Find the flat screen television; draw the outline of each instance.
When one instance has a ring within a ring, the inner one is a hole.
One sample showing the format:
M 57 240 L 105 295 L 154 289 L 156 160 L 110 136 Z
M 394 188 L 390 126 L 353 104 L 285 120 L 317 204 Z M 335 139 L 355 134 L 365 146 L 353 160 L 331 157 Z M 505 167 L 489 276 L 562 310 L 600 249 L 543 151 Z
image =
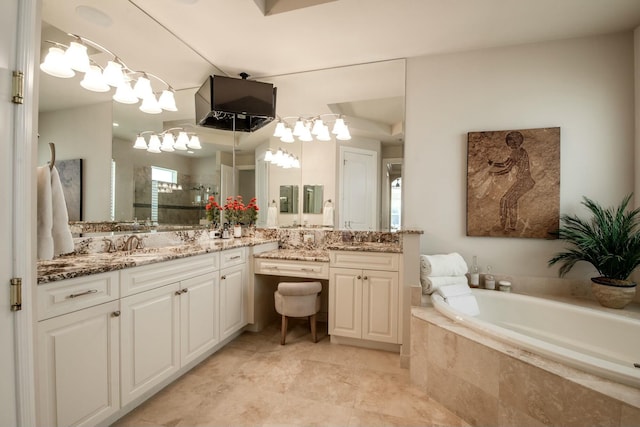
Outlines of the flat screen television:
M 214 75 L 208 77 L 195 95 L 196 113 L 199 125 L 225 130 L 233 130 L 247 132 L 252 132 L 271 122 L 275 117 L 275 112 L 277 88 L 273 84 L 250 80 Z

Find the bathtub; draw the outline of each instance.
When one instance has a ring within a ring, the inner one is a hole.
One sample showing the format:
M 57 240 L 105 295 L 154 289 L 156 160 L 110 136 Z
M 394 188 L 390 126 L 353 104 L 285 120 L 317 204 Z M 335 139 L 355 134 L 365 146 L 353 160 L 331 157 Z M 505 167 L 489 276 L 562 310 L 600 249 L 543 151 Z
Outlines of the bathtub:
M 480 289 L 473 289 L 481 313 L 474 317 L 463 314 L 450 307 L 440 295 L 433 294 L 431 299 L 435 309 L 456 322 L 501 341 L 553 360 L 614 381 L 640 388 L 640 368 L 634 367 L 634 362 L 640 364 L 640 320 L 597 310 L 531 296 Z

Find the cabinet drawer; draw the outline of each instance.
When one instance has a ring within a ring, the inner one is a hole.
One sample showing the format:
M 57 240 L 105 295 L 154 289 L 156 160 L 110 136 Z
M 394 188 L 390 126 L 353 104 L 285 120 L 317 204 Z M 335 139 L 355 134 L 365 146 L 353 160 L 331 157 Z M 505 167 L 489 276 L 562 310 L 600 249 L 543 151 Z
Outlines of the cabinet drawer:
M 170 261 L 162 262 L 122 270 L 120 271 L 121 291 L 121 296 L 123 297 L 152 289 L 213 271 L 219 270 L 219 257 L 218 252 L 214 253 L 189 257 Z
M 104 273 L 47 283 L 37 287 L 38 320 L 42 320 L 118 299 L 119 295 L 119 280 L 118 271 Z
M 256 274 L 309 278 L 329 279 L 329 264 L 325 262 L 304 261 L 286 260 L 278 260 L 263 258 L 256 258 L 254 261 L 254 269 Z
M 367 252 L 341 251 L 330 251 L 330 267 L 351 268 L 376 270 L 393 271 L 398 271 L 399 267 L 399 254 L 395 253 Z
M 241 248 L 229 249 L 220 252 L 220 268 L 224 268 L 241 264 L 246 261 L 246 251 L 244 247 L 239 247 Z

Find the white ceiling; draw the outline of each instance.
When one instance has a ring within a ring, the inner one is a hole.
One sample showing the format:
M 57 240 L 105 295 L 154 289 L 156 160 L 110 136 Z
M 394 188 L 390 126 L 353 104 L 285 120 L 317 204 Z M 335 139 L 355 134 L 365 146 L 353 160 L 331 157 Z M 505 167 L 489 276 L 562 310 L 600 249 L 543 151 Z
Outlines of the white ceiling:
M 118 55 L 130 68 L 152 72 L 171 84 L 186 103 L 180 112 L 162 116 L 165 121 L 193 120 L 193 93 L 209 74 L 226 74 L 234 77 L 244 71 L 253 78 L 272 82 L 285 80 L 292 74 L 408 57 L 527 43 L 631 30 L 640 25 L 640 0 L 294 0 L 43 0 L 42 19 L 63 31 L 81 35 L 102 45 Z M 373 120 L 383 120 L 397 110 L 398 98 L 393 94 L 386 96 L 376 94 L 368 99 L 384 99 L 389 112 L 373 117 L 381 105 L 365 98 L 334 100 L 324 107 Z M 49 91 L 40 104 L 43 110 L 78 104 L 84 102 L 61 95 L 65 82 L 42 74 L 42 90 Z M 297 96 L 312 97 L 313 90 L 304 90 Z M 279 87 L 278 114 L 282 116 L 280 100 L 282 93 Z M 298 5 L 319 4 L 290 11 Z M 264 16 L 263 9 L 280 12 Z M 50 34 L 45 27 L 42 39 Z M 134 114 L 135 107 L 123 115 Z

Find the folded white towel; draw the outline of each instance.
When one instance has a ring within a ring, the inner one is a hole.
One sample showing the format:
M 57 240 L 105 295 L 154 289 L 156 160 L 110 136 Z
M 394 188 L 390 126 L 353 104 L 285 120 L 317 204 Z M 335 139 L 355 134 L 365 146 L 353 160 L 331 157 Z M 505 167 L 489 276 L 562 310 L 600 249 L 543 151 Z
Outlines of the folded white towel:
M 432 277 L 420 275 L 420 282 L 422 286 L 422 294 L 430 294 L 438 289 L 443 286 L 462 284 L 466 286 L 468 283 L 467 277 L 463 275 L 459 276 L 452 276 Z
M 74 251 L 74 244 L 71 232 L 69 226 L 68 212 L 64 194 L 58 171 L 54 166 L 51 170 L 51 189 L 52 223 L 52 234 L 54 246 L 54 256 L 69 253 Z
M 471 295 L 472 293 L 471 289 L 467 283 L 459 283 L 455 284 L 452 284 L 439 287 L 436 292 L 446 299 L 447 298 L 454 297 L 462 295 Z
M 468 272 L 468 267 L 465 261 L 459 253 L 454 252 L 449 254 L 424 255 L 420 255 L 420 262 L 421 274 L 427 276 L 461 276 Z
M 56 167 L 50 169 L 48 165 L 37 168 L 37 253 L 38 259 L 51 259 L 55 256 L 74 251 L 73 239 L 68 224 L 68 214 L 61 183 Z
M 324 207 L 323 208 L 323 214 L 322 225 L 328 227 L 333 227 L 334 225 L 334 208 L 331 206 L 326 206 Z
M 468 294 L 466 295 L 461 295 L 453 296 L 445 298 L 445 302 L 451 307 L 463 313 L 471 316 L 475 316 L 480 314 L 480 310 L 474 295 L 472 294 Z
M 54 248 L 52 232 L 52 223 L 53 221 L 51 195 L 51 175 L 49 166 L 43 166 L 37 168 L 37 255 L 38 259 L 53 259 Z
M 266 226 L 269 227 L 277 227 L 277 207 L 275 206 L 269 206 L 267 212 L 267 221 Z

